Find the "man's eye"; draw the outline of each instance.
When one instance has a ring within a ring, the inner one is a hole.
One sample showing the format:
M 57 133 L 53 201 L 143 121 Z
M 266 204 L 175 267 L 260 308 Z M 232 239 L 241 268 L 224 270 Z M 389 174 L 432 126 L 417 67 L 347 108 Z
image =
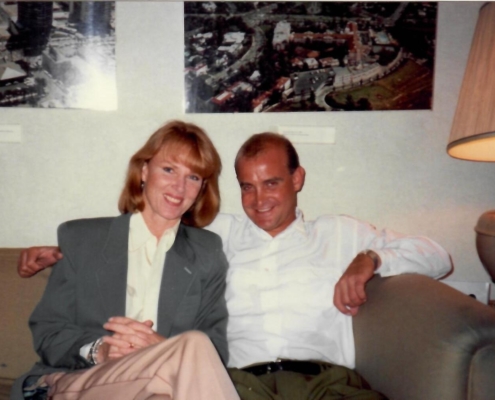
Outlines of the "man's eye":
M 252 186 L 246 185 L 242 185 L 241 187 L 241 191 L 246 192 L 251 190 Z

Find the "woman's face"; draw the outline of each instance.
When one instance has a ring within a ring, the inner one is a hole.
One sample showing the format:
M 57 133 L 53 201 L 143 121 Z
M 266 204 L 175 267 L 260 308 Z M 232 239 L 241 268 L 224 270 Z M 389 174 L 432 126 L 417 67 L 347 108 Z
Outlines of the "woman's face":
M 182 216 L 194 203 L 203 185 L 203 178 L 180 162 L 175 161 L 165 146 L 147 163 L 143 166 L 142 171 L 141 178 L 144 183 L 143 194 L 145 205 L 143 212 L 144 219 L 152 233 L 156 236 L 161 236 L 164 230 L 172 227 L 180 220 Z

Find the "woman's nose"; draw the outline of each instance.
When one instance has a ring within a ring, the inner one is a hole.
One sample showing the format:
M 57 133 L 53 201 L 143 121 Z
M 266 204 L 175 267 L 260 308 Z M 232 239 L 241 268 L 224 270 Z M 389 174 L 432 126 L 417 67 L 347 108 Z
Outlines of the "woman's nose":
M 186 184 L 186 177 L 178 176 L 175 180 L 174 185 L 177 191 L 178 190 L 180 192 L 184 192 Z

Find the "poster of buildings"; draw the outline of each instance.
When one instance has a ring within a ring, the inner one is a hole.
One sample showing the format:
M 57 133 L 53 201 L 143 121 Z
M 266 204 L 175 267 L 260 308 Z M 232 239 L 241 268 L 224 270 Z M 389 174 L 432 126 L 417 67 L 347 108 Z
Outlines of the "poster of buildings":
M 184 2 L 186 112 L 195 113 L 336 111 L 395 110 L 416 110 L 431 109 L 433 97 L 433 83 L 437 6 L 435 2 L 323 2 L 301 1 L 279 2 Z
M 0 107 L 66 108 L 108 110 L 115 110 L 117 106 L 115 54 L 115 31 L 114 27 L 115 3 L 103 1 L 99 2 L 85 1 L 77 2 L 9 1 L 0 3 Z

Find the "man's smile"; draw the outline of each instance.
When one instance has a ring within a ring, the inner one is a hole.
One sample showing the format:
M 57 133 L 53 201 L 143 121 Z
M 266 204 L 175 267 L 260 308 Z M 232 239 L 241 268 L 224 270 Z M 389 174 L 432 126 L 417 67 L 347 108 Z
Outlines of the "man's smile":
M 273 210 L 274 207 L 268 207 L 270 208 L 259 209 L 254 210 L 258 213 L 267 213 Z

